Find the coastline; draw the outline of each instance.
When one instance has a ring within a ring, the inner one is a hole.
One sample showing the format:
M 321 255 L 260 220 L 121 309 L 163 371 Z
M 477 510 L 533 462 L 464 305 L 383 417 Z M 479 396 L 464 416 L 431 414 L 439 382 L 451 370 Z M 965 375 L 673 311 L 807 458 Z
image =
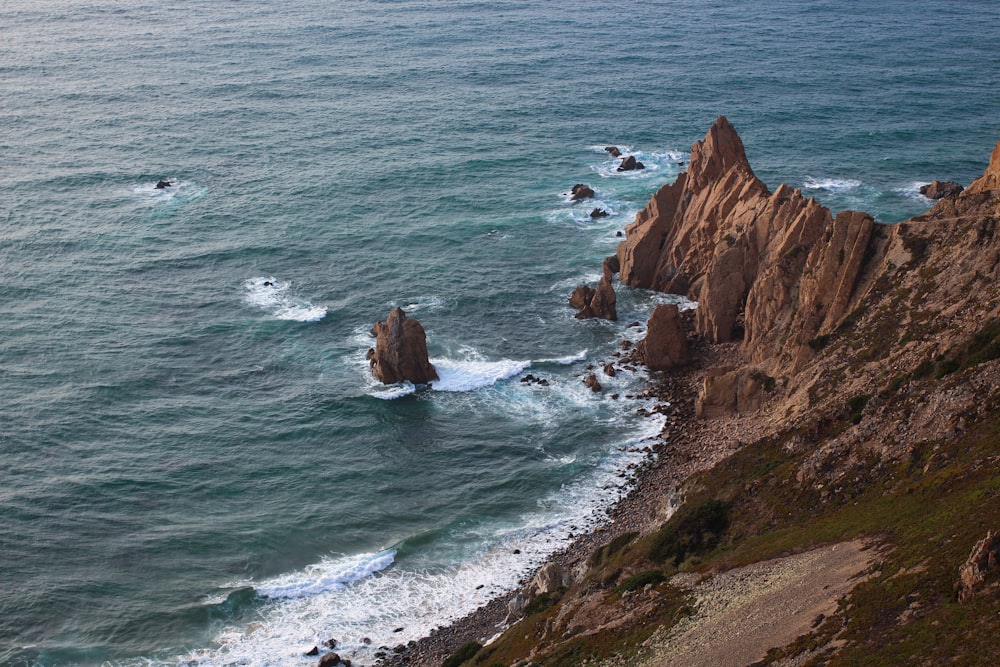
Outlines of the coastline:
M 399 647 L 377 664 L 386 667 L 437 667 L 467 641 L 485 644 L 502 633 L 520 619 L 512 618 L 508 605 L 543 571 L 554 566 L 564 573 L 586 567 L 587 560 L 595 550 L 619 536 L 631 532 L 650 533 L 666 521 L 674 509 L 672 501 L 676 492 L 689 477 L 713 466 L 745 443 L 737 434 L 752 436 L 753 421 L 738 417 L 709 420 L 696 419 L 694 408 L 695 400 L 707 369 L 737 363 L 738 343 L 714 345 L 694 334 L 692 317 L 685 317 L 685 327 L 691 345 L 692 361 L 688 366 L 672 371 L 651 373 L 647 394 L 655 399 L 654 412 L 666 416 L 666 422 L 652 447 L 655 457 L 638 471 L 635 485 L 612 508 L 607 521 L 590 531 L 578 535 L 570 545 L 552 554 L 513 590 L 506 591 L 464 617 L 433 631 L 428 635 L 404 647 Z

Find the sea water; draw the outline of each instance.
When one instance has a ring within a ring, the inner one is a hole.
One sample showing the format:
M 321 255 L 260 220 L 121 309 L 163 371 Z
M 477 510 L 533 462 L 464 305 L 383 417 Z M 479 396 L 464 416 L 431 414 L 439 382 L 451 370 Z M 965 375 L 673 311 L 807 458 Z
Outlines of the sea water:
M 638 339 L 652 305 L 672 297 L 619 288 L 619 322 L 576 321 L 565 300 L 576 284 L 596 282 L 601 261 L 650 195 L 681 172 L 691 146 L 722 113 L 739 129 L 756 172 L 773 188 L 784 181 L 833 208 L 864 209 L 883 222 L 898 222 L 929 207 L 916 188 L 934 178 L 968 182 L 982 171 L 1000 132 L 1000 5 L 984 0 L 943 8 L 933 2 L 591 2 L 441 2 L 430 0 L 163 3 L 144 0 L 7 0 L 0 8 L 0 333 L 0 663 L 19 665 L 312 664 L 303 651 L 334 637 L 342 654 L 367 663 L 379 645 L 405 644 L 511 588 L 548 554 L 604 519 L 661 423 L 640 415 L 644 373 L 600 374 L 622 338 Z M 368 372 L 369 329 L 397 305 L 422 322 L 440 379 L 427 387 L 377 385 Z M 646 170 L 619 174 L 607 144 L 639 157 Z M 573 204 L 567 195 L 576 182 L 593 186 L 597 200 Z M 593 365 L 606 391 L 593 394 L 580 381 Z M 519 382 L 528 371 L 549 385 Z

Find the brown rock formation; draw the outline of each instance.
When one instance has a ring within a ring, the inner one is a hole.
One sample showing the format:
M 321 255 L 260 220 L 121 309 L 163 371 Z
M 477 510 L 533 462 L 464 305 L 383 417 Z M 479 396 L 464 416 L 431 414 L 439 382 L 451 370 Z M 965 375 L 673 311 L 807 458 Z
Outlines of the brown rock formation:
M 589 185 L 583 184 L 575 184 L 571 190 L 571 201 L 577 201 L 582 199 L 593 198 L 595 197 L 595 192 Z
M 722 367 L 709 370 L 705 375 L 703 387 L 695 403 L 696 416 L 707 419 L 756 411 L 763 405 L 763 394 L 772 379 L 757 369 Z
M 992 153 L 989 165 L 986 170 L 983 176 L 972 182 L 965 192 L 970 194 L 977 193 L 981 193 L 1000 189 L 1000 142 L 998 142 Z
M 673 304 L 657 305 L 649 319 L 646 337 L 637 346 L 639 359 L 651 370 L 668 370 L 687 364 L 690 358 L 686 336 L 682 325 L 678 306 Z
M 623 284 L 683 294 L 698 302 L 697 331 L 717 343 L 744 339 L 744 351 L 755 361 L 783 352 L 793 361 L 809 356 L 807 342 L 836 326 L 843 315 L 855 287 L 874 222 L 865 214 L 844 211 L 835 220 L 828 209 L 783 184 L 772 194 L 751 170 L 740 137 L 724 117 L 718 119 L 704 139 L 693 146 L 690 167 L 673 184 L 662 187 L 626 231 L 626 239 L 617 248 Z
M 621 153 L 620 149 L 616 146 L 608 146 L 603 149 L 613 157 L 617 158 L 621 157 Z
M 368 352 L 371 369 L 376 378 L 386 384 L 408 381 L 417 384 L 424 384 L 439 379 L 435 369 L 429 362 L 424 329 L 418 321 L 407 317 L 402 309 L 397 307 L 392 310 L 385 322 L 377 322 L 371 332 L 376 338 L 376 346 Z
M 956 584 L 958 601 L 965 602 L 983 587 L 989 574 L 995 573 L 1000 565 L 1000 536 L 994 535 L 992 531 L 988 531 L 985 537 L 975 545 L 969 557 L 959 570 L 959 577 Z
M 594 392 L 602 392 L 602 386 L 598 380 L 595 374 L 591 373 L 584 378 L 583 383 Z
M 920 194 L 930 199 L 936 200 L 946 197 L 956 196 L 962 192 L 964 188 L 961 184 L 951 181 L 944 182 L 936 180 L 919 188 Z
M 596 289 L 583 285 L 577 287 L 570 297 L 569 302 L 571 306 L 578 309 L 575 318 L 584 319 L 593 317 L 610 320 L 617 320 L 616 295 L 612 285 L 613 274 L 617 272 L 618 265 L 616 256 L 604 259 L 602 277 Z
M 621 163 L 617 169 L 617 171 L 622 172 L 628 171 L 641 170 L 645 168 L 644 164 L 636 160 L 635 156 L 628 156 L 623 158 Z

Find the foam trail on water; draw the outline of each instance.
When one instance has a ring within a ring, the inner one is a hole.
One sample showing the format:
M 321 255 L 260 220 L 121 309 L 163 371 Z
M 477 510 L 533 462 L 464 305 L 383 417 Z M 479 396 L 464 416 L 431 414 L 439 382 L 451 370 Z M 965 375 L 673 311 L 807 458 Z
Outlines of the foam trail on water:
M 907 186 L 896 188 L 894 188 L 894 191 L 914 201 L 926 204 L 934 201 L 920 193 L 920 188 L 930 184 L 930 182 L 924 181 L 916 181 Z
M 218 646 L 179 656 L 174 664 L 197 665 L 237 664 L 252 667 L 280 664 L 315 664 L 315 658 L 304 657 L 304 652 L 330 638 L 337 638 L 336 652 L 355 661 L 371 662 L 380 646 L 390 647 L 419 638 L 481 606 L 500 593 L 514 589 L 551 554 L 570 543 L 574 535 L 598 527 L 608 518 L 605 509 L 620 498 L 630 483 L 620 472 L 647 458 L 643 446 L 662 429 L 663 418 L 644 420 L 641 434 L 615 445 L 613 454 L 600 461 L 590 475 L 539 500 L 538 509 L 515 520 L 512 524 L 479 528 L 474 536 L 482 545 L 459 562 L 430 569 L 409 569 L 394 562 L 395 550 L 326 559 L 303 570 L 260 582 L 254 587 L 266 600 L 258 622 L 224 628 L 215 639 Z
M 478 360 L 456 361 L 448 359 L 430 359 L 438 373 L 440 379 L 431 382 L 431 386 L 435 391 L 452 392 L 465 392 L 495 385 L 499 381 L 511 378 L 531 366 L 532 361 L 514 361 L 505 359 L 497 361 L 484 361 Z
M 811 176 L 807 176 L 803 183 L 803 188 L 814 190 L 820 190 L 832 192 L 846 192 L 855 190 L 862 185 L 861 181 L 850 179 L 822 178 L 815 178 Z
M 304 322 L 315 322 L 321 320 L 327 313 L 327 308 L 314 305 L 308 301 L 290 293 L 290 283 L 271 277 L 262 277 L 251 278 L 244 282 L 244 301 L 251 306 L 269 312 L 274 319 Z

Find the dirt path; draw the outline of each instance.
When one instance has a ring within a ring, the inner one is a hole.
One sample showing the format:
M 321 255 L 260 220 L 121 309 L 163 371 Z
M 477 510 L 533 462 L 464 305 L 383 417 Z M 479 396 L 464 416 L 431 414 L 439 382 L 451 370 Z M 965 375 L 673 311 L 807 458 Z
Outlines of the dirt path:
M 757 563 L 720 574 L 700 583 L 693 583 L 692 590 L 697 599 L 695 615 L 674 627 L 670 632 L 654 634 L 648 642 L 648 648 L 633 664 L 637 667 L 743 667 L 762 659 L 770 648 L 782 647 L 809 631 L 820 614 L 829 615 L 837 610 L 837 601 L 861 581 L 860 575 L 876 557 L 876 552 L 859 540 L 823 547 L 797 555 Z

